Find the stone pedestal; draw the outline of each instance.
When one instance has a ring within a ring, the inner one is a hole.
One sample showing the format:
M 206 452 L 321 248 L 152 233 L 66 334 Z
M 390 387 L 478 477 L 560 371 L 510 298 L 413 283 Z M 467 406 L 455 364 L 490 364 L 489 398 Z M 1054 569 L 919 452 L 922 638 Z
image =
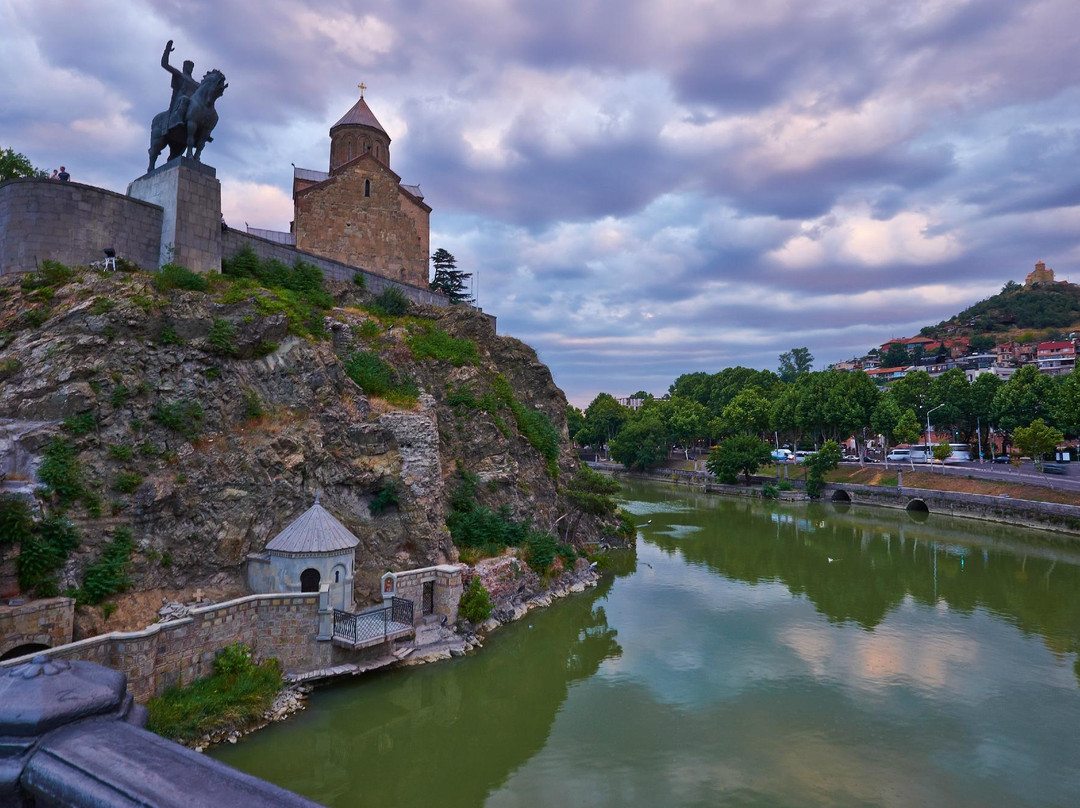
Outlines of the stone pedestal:
M 127 193 L 130 197 L 161 206 L 164 210 L 162 225 L 159 266 L 171 262 L 200 273 L 219 272 L 221 267 L 221 195 L 215 169 L 189 158 L 179 157 L 166 163 L 132 182 L 128 187 Z

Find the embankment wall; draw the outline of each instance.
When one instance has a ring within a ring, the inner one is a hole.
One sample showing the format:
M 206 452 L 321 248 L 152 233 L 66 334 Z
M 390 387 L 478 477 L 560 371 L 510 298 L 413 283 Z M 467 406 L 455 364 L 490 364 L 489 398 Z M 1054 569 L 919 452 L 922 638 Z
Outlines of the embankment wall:
M 1080 507 L 1031 500 L 903 487 L 868 486 L 845 483 L 830 483 L 824 486 L 821 499 L 825 501 L 843 501 L 858 505 L 870 505 L 902 509 L 914 508 L 931 512 L 1012 524 L 1080 536 Z M 611 468 L 602 464 L 595 464 L 597 470 L 610 472 L 617 477 L 631 477 L 694 487 L 706 492 L 748 497 L 761 497 L 761 484 L 776 481 L 774 477 L 752 477 L 752 486 L 720 484 L 709 473 L 674 470 L 656 470 L 649 472 L 635 472 Z M 805 498 L 801 491 L 803 481 L 791 480 L 796 492 L 781 492 L 781 499 Z
M 236 642 L 247 645 L 257 659 L 278 658 L 286 674 L 329 666 L 335 658 L 333 644 L 317 641 L 319 593 L 290 595 L 255 595 L 192 610 L 189 618 L 156 624 L 137 632 L 115 632 L 97 636 L 42 652 L 58 658 L 94 662 L 125 673 L 128 677 L 128 689 L 137 701 L 144 702 L 170 685 L 187 684 L 212 672 L 212 663 L 218 651 Z M 3 667 L 28 659 L 23 657 L 0 663 Z

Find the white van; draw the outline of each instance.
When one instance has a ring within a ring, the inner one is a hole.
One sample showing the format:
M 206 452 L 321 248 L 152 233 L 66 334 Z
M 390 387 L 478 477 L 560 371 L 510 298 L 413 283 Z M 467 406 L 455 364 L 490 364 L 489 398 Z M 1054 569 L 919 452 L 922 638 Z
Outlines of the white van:
M 771 452 L 772 459 L 781 462 L 790 462 L 792 459 L 792 454 L 791 450 L 784 448 L 786 449 L 776 449 Z
M 808 457 L 816 454 L 816 451 L 805 451 L 801 450 L 795 452 L 794 459 L 796 463 L 801 463 Z
M 895 461 L 906 461 L 910 459 L 911 452 L 910 449 L 893 449 L 887 456 L 886 460 Z

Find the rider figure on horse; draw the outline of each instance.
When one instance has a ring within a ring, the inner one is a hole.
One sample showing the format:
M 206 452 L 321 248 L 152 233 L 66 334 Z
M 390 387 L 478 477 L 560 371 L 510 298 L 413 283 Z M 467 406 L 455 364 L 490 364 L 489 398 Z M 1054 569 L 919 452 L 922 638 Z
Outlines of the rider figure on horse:
M 194 65 L 193 61 L 187 59 L 183 64 L 183 72 L 169 65 L 169 54 L 174 50 L 173 41 L 169 40 L 166 45 L 161 58 L 161 66 L 172 74 L 171 86 L 172 90 L 167 131 L 170 131 L 176 127 L 185 125 L 185 115 L 191 96 L 199 86 L 199 82 L 192 77 Z

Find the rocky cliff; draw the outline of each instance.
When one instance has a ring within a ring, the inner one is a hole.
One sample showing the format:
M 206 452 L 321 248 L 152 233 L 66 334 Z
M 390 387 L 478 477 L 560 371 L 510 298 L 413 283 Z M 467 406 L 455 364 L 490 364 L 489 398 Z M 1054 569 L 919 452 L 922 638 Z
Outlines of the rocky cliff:
M 36 493 L 44 512 L 63 511 L 79 530 L 79 542 L 58 571 L 59 590 L 80 586 L 86 569 L 121 528 L 131 529 L 134 546 L 126 595 L 110 598 L 119 611 L 103 627 L 101 611 L 83 614 L 82 633 L 149 623 L 163 596 L 189 600 L 195 590 L 221 595 L 245 592 L 243 562 L 310 505 L 315 495 L 362 540 L 357 552 L 357 600 L 372 600 L 382 572 L 457 560 L 445 519 L 463 470 L 473 476 L 476 501 L 547 530 L 574 508 L 561 488 L 577 468 L 566 438 L 566 399 L 532 349 L 517 340 L 495 335 L 490 319 L 466 306 L 441 309 L 412 306 L 407 316 L 387 316 L 357 286 L 326 286 L 326 304 L 312 308 L 296 295 L 225 277 L 212 279 L 207 291 L 184 291 L 144 273 L 79 271 L 0 279 L 0 464 L 8 491 L 41 483 L 44 459 L 53 488 Z M 16 547 L 1 542 L 0 590 L 14 594 Z M 597 517 L 575 515 L 576 542 L 595 539 L 604 527 Z

